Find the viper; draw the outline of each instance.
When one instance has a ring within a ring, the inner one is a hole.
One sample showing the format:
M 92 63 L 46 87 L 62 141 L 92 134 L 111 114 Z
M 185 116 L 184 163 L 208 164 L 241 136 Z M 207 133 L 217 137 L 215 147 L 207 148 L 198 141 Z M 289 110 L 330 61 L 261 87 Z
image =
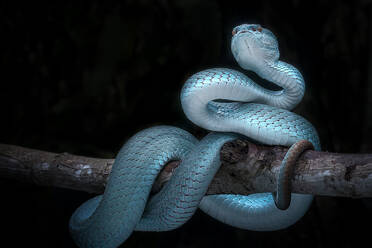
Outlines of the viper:
M 320 151 L 320 142 L 315 128 L 304 118 L 290 111 L 301 101 L 305 91 L 305 84 L 301 73 L 293 66 L 279 60 L 279 51 L 277 39 L 271 31 L 256 24 L 244 24 L 234 28 L 232 32 L 231 51 L 237 62 L 243 69 L 253 71 L 259 76 L 279 86 L 280 90 L 270 90 L 259 85 L 241 72 L 225 68 L 216 68 L 204 70 L 193 75 L 186 81 L 181 91 L 180 98 L 183 110 L 190 121 L 199 126 L 212 132 L 199 141 L 187 131 L 171 126 L 157 126 L 141 131 L 128 140 L 118 153 L 107 183 L 104 194 L 93 198 L 82 204 L 72 215 L 69 225 L 72 237 L 80 247 L 117 247 L 127 239 L 133 231 L 163 231 L 175 229 L 183 224 L 191 217 L 198 207 L 211 216 L 227 224 L 244 229 L 265 231 L 282 229 L 292 225 L 305 214 L 313 199 L 312 195 L 290 193 L 290 171 L 297 158 L 302 151 L 313 148 Z M 259 193 L 246 196 L 240 195 L 213 195 L 205 196 L 208 186 L 220 166 L 219 152 L 224 143 L 235 139 L 239 136 L 245 136 L 262 144 L 290 146 L 281 166 L 276 192 Z M 166 163 L 174 160 L 181 160 L 180 164 L 175 170 L 171 178 L 158 193 L 150 197 L 151 188 L 158 174 Z

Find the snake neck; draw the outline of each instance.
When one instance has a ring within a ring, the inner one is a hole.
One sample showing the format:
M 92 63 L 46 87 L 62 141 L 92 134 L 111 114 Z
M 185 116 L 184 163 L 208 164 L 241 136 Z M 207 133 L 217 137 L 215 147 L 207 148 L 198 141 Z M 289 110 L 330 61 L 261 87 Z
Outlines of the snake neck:
M 242 116 L 251 115 L 263 111 L 262 106 L 260 111 L 251 105 L 245 105 L 247 106 L 244 110 L 240 110 L 243 105 L 247 103 L 259 103 L 277 108 L 286 109 L 290 110 L 296 106 L 301 100 L 304 94 L 305 87 L 303 78 L 296 68 L 282 61 L 275 61 L 277 62 L 262 64 L 255 72 L 261 77 L 283 88 L 277 91 L 272 91 L 260 86 L 243 74 L 234 70 L 223 68 L 208 69 L 197 73 L 190 77 L 185 83 L 181 91 L 181 102 L 184 112 L 188 118 L 195 124 L 206 129 L 216 131 L 236 131 L 235 127 L 239 123 L 231 124 L 231 119 L 241 119 Z M 240 114 L 241 111 L 248 112 L 244 114 Z M 225 101 L 215 101 L 220 99 Z M 232 114 L 237 116 L 232 118 Z
M 264 79 L 268 80 L 282 88 L 281 90 L 276 91 L 266 90 L 262 90 L 262 97 L 265 104 L 273 106 L 280 108 L 291 110 L 301 101 L 305 91 L 305 85 L 304 80 L 300 72 L 293 66 L 282 61 L 278 61 L 274 62 L 266 63 L 260 69 L 255 72 Z

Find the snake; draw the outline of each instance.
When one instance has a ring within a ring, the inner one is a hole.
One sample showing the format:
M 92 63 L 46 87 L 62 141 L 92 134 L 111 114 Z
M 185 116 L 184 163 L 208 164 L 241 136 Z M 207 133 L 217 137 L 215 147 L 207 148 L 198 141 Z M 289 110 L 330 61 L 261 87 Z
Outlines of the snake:
M 238 228 L 257 231 L 271 231 L 286 228 L 298 221 L 307 211 L 313 200 L 313 195 L 291 193 L 287 173 L 280 170 L 276 195 L 271 192 L 246 195 L 223 194 L 206 196 L 207 188 L 220 166 L 220 149 L 225 143 L 241 137 L 246 137 L 261 144 L 286 146 L 290 148 L 283 160 L 281 167 L 285 172 L 286 164 L 299 151 L 312 147 L 316 150 L 320 150 L 320 141 L 316 130 L 311 123 L 302 117 L 290 111 L 301 101 L 305 91 L 305 84 L 301 73 L 293 66 L 279 59 L 279 50 L 277 38 L 272 32 L 258 24 L 241 24 L 232 30 L 231 48 L 232 54 L 241 68 L 254 72 L 260 77 L 278 86 L 277 90 L 269 89 L 256 83 L 242 72 L 227 68 L 211 68 L 196 73 L 187 79 L 182 88 L 180 98 L 183 111 L 189 120 L 198 126 L 211 132 L 200 141 L 187 131 L 173 126 L 156 126 L 145 129 L 132 136 L 122 147 L 116 157 L 103 194 L 92 198 L 77 208 L 70 218 L 69 227 L 72 238 L 79 247 L 116 247 L 125 242 L 134 231 L 162 231 L 173 230 L 188 221 L 198 208 L 219 221 Z M 152 185 L 165 164 L 176 159 L 181 161 L 169 180 L 158 193 L 151 195 Z

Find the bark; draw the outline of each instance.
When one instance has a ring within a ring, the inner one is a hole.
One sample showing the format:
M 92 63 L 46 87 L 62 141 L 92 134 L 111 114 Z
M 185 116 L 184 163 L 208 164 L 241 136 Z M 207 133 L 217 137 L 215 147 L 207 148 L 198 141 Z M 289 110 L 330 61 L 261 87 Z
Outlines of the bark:
M 0 177 L 13 179 L 25 182 L 29 182 L 40 185 L 65 188 L 89 192 L 98 194 L 103 192 L 114 161 L 114 159 L 106 159 L 92 158 L 64 153 L 53 153 L 10 145 L 0 144 Z M 365 197 L 372 197 L 372 154 L 348 154 L 321 152 L 308 150 L 303 153 L 297 162 L 293 175 L 292 184 L 292 192 L 297 193 L 331 196 L 338 196 L 358 198 Z M 221 150 L 221 158 L 222 164 L 209 187 L 207 194 L 221 194 L 225 193 L 247 195 L 252 193 L 267 192 L 274 192 L 276 185 L 276 177 L 282 160 L 288 148 L 277 146 L 266 146 L 256 145 L 244 140 L 237 140 L 225 144 Z M 174 169 L 179 165 L 179 161 L 172 161 L 166 165 L 158 177 L 153 187 L 153 191 L 157 192 L 165 182 L 169 180 Z

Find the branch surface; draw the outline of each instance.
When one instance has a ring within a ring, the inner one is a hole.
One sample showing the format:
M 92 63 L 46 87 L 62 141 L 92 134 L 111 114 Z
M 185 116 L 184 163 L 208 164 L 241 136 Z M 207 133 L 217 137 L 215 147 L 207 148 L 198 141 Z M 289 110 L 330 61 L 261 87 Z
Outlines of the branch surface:
M 106 159 L 92 158 L 64 153 L 54 153 L 31 149 L 12 145 L 0 144 L 0 177 L 13 179 L 25 182 L 29 182 L 40 185 L 65 188 L 95 193 L 102 194 L 115 159 Z M 344 154 L 312 151 L 304 151 L 297 162 L 292 183 L 292 192 L 297 193 L 331 196 L 338 196 L 358 198 L 365 197 L 372 197 L 372 154 Z M 209 187 L 207 194 L 237 194 L 246 195 L 254 193 L 275 191 L 276 179 L 281 162 L 288 148 L 277 146 L 266 146 L 256 145 L 245 140 L 236 140 L 227 143 L 223 146 L 220 153 L 222 164 Z M 179 161 L 172 161 L 166 165 L 158 177 L 153 187 L 154 192 L 158 191 L 165 182 L 169 180 L 174 169 L 179 165 Z

